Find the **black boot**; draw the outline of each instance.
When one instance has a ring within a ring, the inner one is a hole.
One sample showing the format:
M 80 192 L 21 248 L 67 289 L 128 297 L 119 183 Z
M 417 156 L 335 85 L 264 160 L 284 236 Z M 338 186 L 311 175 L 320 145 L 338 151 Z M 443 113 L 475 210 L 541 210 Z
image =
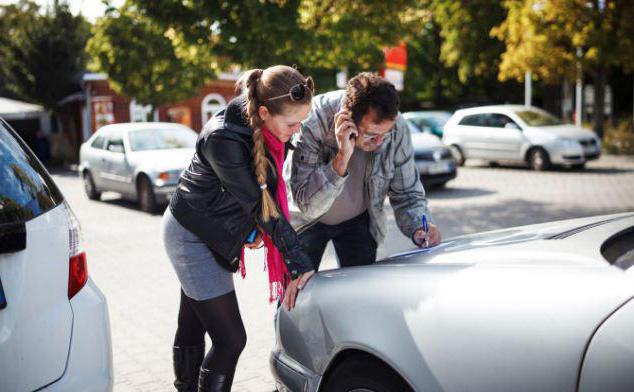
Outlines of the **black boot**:
M 200 371 L 198 387 L 198 392 L 230 392 L 232 382 L 231 378 L 221 374 L 217 374 L 207 369 L 201 368 Z
M 203 360 L 205 348 L 203 344 L 200 346 L 184 346 L 180 347 L 176 346 L 173 347 L 173 361 L 175 378 L 174 385 L 178 392 L 197 392 L 197 382 L 199 375 L 199 370 Z

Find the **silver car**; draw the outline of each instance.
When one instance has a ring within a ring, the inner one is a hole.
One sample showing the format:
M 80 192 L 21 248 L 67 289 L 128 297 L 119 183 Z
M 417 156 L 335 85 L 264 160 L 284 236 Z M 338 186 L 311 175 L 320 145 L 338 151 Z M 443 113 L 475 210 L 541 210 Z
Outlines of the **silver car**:
M 437 136 L 428 131 L 424 131 L 411 120 L 406 119 L 411 136 L 414 153 L 415 164 L 419 172 L 421 180 L 426 189 L 436 187 L 441 187 L 457 176 L 457 165 L 451 151 L 442 142 Z
M 459 164 L 470 158 L 478 158 L 494 163 L 501 161 L 510 161 L 526 163 L 534 170 L 545 170 L 554 165 L 563 165 L 579 169 L 583 168 L 587 161 L 600 158 L 601 144 L 599 138 L 591 131 L 563 123 L 556 117 L 538 108 L 516 105 L 499 105 L 470 108 L 456 111 L 444 126 L 443 140 L 452 150 Z
M 175 189 L 181 173 L 188 165 L 194 154 L 197 134 L 188 127 L 174 123 L 122 123 L 107 125 L 99 129 L 89 140 L 82 144 L 80 151 L 80 172 L 83 179 L 85 191 L 89 199 L 98 200 L 104 190 L 120 193 L 123 197 L 138 200 L 141 210 L 153 213 L 159 206 L 169 200 Z
M 298 297 L 297 307 L 289 312 L 280 308 L 276 322 L 277 346 L 271 356 L 271 368 L 280 391 L 422 391 L 551 391 L 556 392 L 593 391 L 634 392 L 634 212 L 519 227 L 453 238 L 436 247 L 403 253 L 369 266 L 323 271 L 312 278 Z

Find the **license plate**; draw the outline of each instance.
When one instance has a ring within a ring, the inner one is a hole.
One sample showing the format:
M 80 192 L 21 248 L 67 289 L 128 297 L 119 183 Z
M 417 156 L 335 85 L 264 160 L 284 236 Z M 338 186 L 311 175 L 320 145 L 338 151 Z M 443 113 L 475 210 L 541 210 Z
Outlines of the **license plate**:
M 446 173 L 450 171 L 450 166 L 448 162 L 438 162 L 440 163 L 435 163 L 429 166 L 428 171 L 429 174 L 432 175 L 442 173 Z
M 0 280 L 0 310 L 5 308 L 7 305 L 7 303 L 4 291 L 2 285 L 1 278 Z

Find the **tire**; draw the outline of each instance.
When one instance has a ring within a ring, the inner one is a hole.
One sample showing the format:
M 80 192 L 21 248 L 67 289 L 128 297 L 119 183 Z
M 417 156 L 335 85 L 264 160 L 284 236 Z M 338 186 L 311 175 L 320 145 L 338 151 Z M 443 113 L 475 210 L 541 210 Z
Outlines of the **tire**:
M 449 148 L 453 156 L 456 161 L 457 166 L 463 166 L 465 162 L 466 159 L 461 149 L 456 145 L 450 145 Z
M 157 208 L 157 204 L 156 199 L 152 185 L 148 177 L 143 175 L 138 179 L 137 190 L 137 195 L 139 206 L 141 210 L 148 213 L 152 213 L 156 212 Z
M 101 192 L 97 189 L 92 176 L 88 170 L 83 173 L 83 179 L 84 189 L 88 199 L 93 200 L 99 200 L 101 196 Z
M 401 392 L 412 391 L 410 387 L 392 370 L 384 364 L 377 360 L 369 359 L 350 359 L 340 364 L 329 376 L 323 390 L 325 392 Z
M 543 171 L 548 170 L 551 166 L 550 159 L 548 153 L 544 149 L 540 148 L 535 148 L 530 150 L 528 156 L 528 162 L 531 169 L 537 171 Z

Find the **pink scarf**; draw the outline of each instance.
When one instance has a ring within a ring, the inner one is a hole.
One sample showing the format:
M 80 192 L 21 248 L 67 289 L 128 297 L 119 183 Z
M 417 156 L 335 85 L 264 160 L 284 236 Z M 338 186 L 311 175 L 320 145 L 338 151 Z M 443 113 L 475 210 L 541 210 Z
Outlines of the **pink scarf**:
M 266 234 L 262 232 L 265 249 L 266 260 L 265 269 L 268 269 L 270 293 L 269 301 L 272 302 L 283 299 L 285 289 L 290 280 L 290 276 L 282 254 L 274 245 L 271 238 Z M 262 132 L 266 147 L 274 159 L 278 177 L 275 201 L 279 210 L 288 221 L 289 213 L 287 197 L 286 186 L 282 173 L 285 155 L 285 144 L 278 139 L 267 129 L 263 127 Z M 246 275 L 246 269 L 244 261 L 244 246 L 242 249 L 240 268 L 243 279 Z

